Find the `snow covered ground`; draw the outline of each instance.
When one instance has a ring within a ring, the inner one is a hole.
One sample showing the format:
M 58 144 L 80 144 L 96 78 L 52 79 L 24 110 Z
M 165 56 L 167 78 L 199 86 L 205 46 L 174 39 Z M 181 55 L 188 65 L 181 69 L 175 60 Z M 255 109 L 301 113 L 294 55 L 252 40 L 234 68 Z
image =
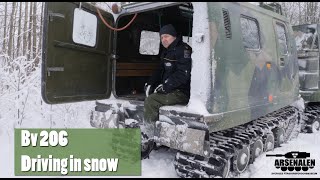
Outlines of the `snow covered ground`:
M 300 134 L 297 138 L 290 141 L 282 145 L 282 147 L 274 149 L 274 151 L 265 153 L 258 157 L 254 163 L 250 165 L 246 171 L 239 176 L 239 178 L 264 178 L 262 177 L 273 178 L 277 177 L 282 178 L 311 178 L 320 177 L 320 154 L 319 150 L 320 140 L 320 132 L 310 134 Z M 311 173 L 318 173 L 315 175 L 309 175 L 285 174 L 283 175 L 279 174 L 275 175 L 271 173 L 281 172 L 280 170 L 275 168 L 274 163 L 275 157 L 266 157 L 266 154 L 284 154 L 291 151 L 295 151 L 306 152 L 310 153 L 311 159 L 315 159 L 315 168 L 306 172 Z M 175 150 L 169 149 L 160 148 L 159 150 L 155 150 L 150 154 L 150 158 L 142 161 L 142 173 L 141 177 L 166 178 L 174 177 L 173 178 L 178 177 L 175 172 L 173 164 L 173 160 L 175 155 Z M 13 132 L 6 131 L 3 127 L 1 127 L 0 134 L 1 147 L 0 156 L 0 177 L 14 177 L 14 145 Z M 138 178 L 136 175 L 130 178 Z
M 310 134 L 300 134 L 297 138 L 290 141 L 284 144 L 280 147 L 275 149 L 271 152 L 267 152 L 258 157 L 254 163 L 250 165 L 246 171 L 239 176 L 239 178 L 298 178 L 311 178 L 320 177 L 320 154 L 319 150 L 320 146 L 320 132 Z M 317 175 L 285 174 L 284 175 L 280 174 L 275 175 L 271 173 L 283 172 L 280 170 L 275 168 L 274 163 L 275 157 L 266 157 L 266 154 L 284 154 L 291 151 L 307 152 L 310 153 L 310 158 L 315 160 L 315 168 L 305 172 L 312 173 L 317 173 Z M 173 164 L 173 160 L 175 155 L 175 151 L 169 150 L 160 149 L 157 151 L 153 151 L 150 155 L 150 159 L 142 160 L 142 177 L 163 177 L 167 178 L 172 177 L 178 177 L 174 170 Z

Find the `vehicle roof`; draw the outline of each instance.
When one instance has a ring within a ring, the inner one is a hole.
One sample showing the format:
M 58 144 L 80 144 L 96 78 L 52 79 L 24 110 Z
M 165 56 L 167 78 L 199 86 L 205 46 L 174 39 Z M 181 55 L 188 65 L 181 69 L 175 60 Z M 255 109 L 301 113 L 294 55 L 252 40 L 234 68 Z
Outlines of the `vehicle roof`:
M 285 22 L 288 22 L 288 19 L 284 16 L 270 10 L 268 10 L 259 6 L 253 4 L 248 2 L 227 2 L 229 3 L 233 3 L 238 4 L 241 6 L 242 6 L 246 7 L 263 14 L 276 18 Z M 153 3 L 161 3 L 159 2 L 131 2 L 133 3 L 129 3 L 122 5 L 122 8 L 127 9 L 133 8 L 141 6 L 149 5 Z M 166 4 L 166 5 L 179 3 L 183 4 L 185 2 L 163 2 L 160 4 Z M 191 3 L 193 3 L 192 1 Z

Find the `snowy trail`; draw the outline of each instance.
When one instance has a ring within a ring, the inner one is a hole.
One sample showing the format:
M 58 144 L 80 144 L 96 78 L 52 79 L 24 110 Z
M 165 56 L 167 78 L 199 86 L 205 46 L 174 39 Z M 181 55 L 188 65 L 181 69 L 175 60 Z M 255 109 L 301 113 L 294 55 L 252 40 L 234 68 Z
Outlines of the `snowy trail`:
M 171 177 L 174 178 L 178 178 L 178 177 L 175 171 L 173 163 L 176 152 L 175 150 L 161 148 L 158 150 L 154 151 L 150 153 L 150 158 L 142 161 L 142 176 L 140 177 L 146 177 L 144 178 L 151 177 L 167 178 Z

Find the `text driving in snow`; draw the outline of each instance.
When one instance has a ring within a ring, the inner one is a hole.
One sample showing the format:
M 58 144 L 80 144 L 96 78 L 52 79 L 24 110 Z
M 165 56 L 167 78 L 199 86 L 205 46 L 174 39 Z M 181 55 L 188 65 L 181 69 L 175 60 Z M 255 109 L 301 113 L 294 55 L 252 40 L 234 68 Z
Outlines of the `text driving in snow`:
M 51 129 L 15 129 L 15 174 L 18 175 L 102 175 L 141 175 L 140 133 L 140 129 L 62 129 L 57 130 Z M 130 137 L 129 142 L 127 137 Z

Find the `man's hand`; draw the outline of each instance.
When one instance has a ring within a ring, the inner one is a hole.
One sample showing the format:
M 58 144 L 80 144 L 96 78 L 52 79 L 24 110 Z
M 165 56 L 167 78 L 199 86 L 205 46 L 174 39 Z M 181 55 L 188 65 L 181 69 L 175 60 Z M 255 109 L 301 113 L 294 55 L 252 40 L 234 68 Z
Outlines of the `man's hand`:
M 145 92 L 147 98 L 152 92 L 150 89 L 151 89 L 151 85 L 150 85 L 146 83 L 145 84 L 144 88 Z
M 166 93 L 164 89 L 163 88 L 163 84 L 160 84 L 154 91 L 154 93 L 160 93 L 165 94 Z

